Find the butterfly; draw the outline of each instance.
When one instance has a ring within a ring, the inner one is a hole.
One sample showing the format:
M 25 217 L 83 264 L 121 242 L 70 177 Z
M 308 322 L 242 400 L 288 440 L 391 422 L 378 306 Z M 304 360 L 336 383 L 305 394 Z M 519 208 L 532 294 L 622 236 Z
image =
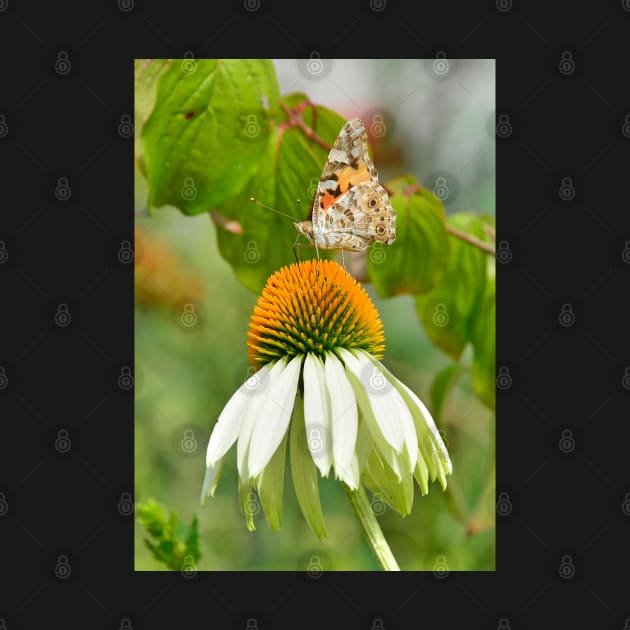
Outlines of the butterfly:
M 353 251 L 365 251 L 371 242 L 392 244 L 396 237 L 396 213 L 391 204 L 387 191 L 379 182 L 376 170 L 368 152 L 367 134 L 363 123 L 358 117 L 345 122 L 329 154 L 318 184 L 311 211 L 310 220 L 294 223 L 296 230 L 307 238 L 315 247 Z

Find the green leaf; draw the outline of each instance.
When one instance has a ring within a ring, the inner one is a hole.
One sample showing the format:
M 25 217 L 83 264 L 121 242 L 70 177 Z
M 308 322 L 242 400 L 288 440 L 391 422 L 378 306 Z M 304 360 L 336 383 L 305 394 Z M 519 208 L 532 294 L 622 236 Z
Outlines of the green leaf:
M 274 531 L 279 531 L 282 524 L 282 516 L 286 454 L 287 436 L 286 433 L 273 456 L 261 474 L 257 486 L 259 498 L 267 521 L 270 527 Z
M 488 254 L 476 247 L 449 234 L 450 251 L 446 271 L 438 285 L 430 291 L 416 297 L 416 310 L 428 336 L 434 344 L 457 361 L 471 337 L 473 323 L 479 311 L 485 285 Z M 446 223 L 461 231 L 466 232 L 482 240 L 488 240 L 488 236 L 484 228 L 482 219 L 475 214 L 466 212 L 450 215 Z
M 432 415 L 436 422 L 441 419 L 445 401 L 448 394 L 457 381 L 460 376 L 468 369 L 457 363 L 448 366 L 439 372 L 435 378 L 431 387 L 430 394 Z
M 473 388 L 478 397 L 491 409 L 495 410 L 496 381 L 495 364 L 496 330 L 496 281 L 494 275 L 490 275 L 487 280 L 483 298 L 474 323 L 471 339 L 474 351 L 472 370 L 472 382 Z M 492 268 L 489 273 L 494 274 L 494 258 L 491 262 Z
M 406 293 L 416 294 L 431 289 L 444 273 L 448 255 L 448 242 L 445 227 L 445 214 L 443 206 L 431 191 L 418 186 L 414 179 L 408 176 L 389 182 L 388 187 L 395 193 L 391 198 L 391 203 L 397 214 L 396 228 L 397 234 L 395 242 L 389 246 L 378 243 L 372 245 L 368 259 L 369 276 L 379 294 L 385 297 Z
M 136 59 L 134 62 L 134 105 L 135 119 L 134 123 L 136 128 L 141 129 L 152 110 L 155 102 L 157 82 L 162 73 L 172 64 L 173 60 L 165 59 Z
M 220 252 L 233 268 L 239 280 L 253 292 L 259 293 L 269 276 L 281 267 L 295 262 L 293 248 L 298 234 L 290 218 L 281 216 L 250 201 L 251 196 L 298 221 L 306 220 L 323 166 L 325 151 L 310 141 L 298 127 L 278 127 L 272 131 L 270 141 L 260 162 L 260 167 L 239 195 L 219 206 L 217 210 L 224 216 L 239 223 L 243 231 L 239 234 L 218 228 L 217 235 Z M 343 119 L 332 111 L 314 105 L 301 113 L 306 122 L 315 124 L 315 129 L 325 142 L 332 142 L 343 125 Z M 304 260 L 317 257 L 315 249 L 308 246 L 298 248 L 299 259 Z M 320 258 L 332 257 L 333 252 L 320 250 Z M 303 95 L 294 95 L 289 101 L 304 99 Z M 298 206 L 297 199 L 308 201 Z
M 187 215 L 203 212 L 238 194 L 260 165 L 260 161 L 268 145 L 279 96 L 273 64 L 268 60 L 215 59 L 211 60 L 194 60 L 187 66 L 174 61 L 158 79 L 155 104 L 142 132 L 142 137 L 149 190 L 149 206 L 175 205 Z
M 327 537 L 327 533 L 319 496 L 317 469 L 308 448 L 303 408 L 303 400 L 298 396 L 294 409 L 290 432 L 290 461 L 293 484 L 298 502 L 305 519 L 317 537 L 321 540 Z
M 156 560 L 164 564 L 171 569 L 177 571 L 181 570 L 186 557 L 196 565 L 201 555 L 198 531 L 198 519 L 196 514 L 189 526 L 182 522 L 174 511 L 169 511 L 161 504 L 154 499 L 150 499 L 137 505 L 136 512 L 139 523 L 145 527 L 148 537 L 143 540 Z

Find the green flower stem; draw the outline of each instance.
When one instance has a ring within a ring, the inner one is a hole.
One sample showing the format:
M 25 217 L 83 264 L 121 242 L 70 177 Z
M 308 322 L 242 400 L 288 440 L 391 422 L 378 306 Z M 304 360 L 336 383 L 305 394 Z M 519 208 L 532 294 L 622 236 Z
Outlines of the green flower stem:
M 400 568 L 387 542 L 373 511 L 369 500 L 362 486 L 356 491 L 351 490 L 346 484 L 343 484 L 352 506 L 361 526 L 363 532 L 372 552 L 382 569 L 386 571 L 400 571 Z

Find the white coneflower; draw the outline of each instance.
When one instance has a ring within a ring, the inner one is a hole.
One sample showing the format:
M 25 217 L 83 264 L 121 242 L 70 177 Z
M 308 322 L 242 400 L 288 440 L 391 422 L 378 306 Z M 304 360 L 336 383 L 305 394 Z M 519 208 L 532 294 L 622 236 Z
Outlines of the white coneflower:
M 241 502 L 243 507 L 255 488 L 270 526 L 277 530 L 281 523 L 284 467 L 288 445 L 295 492 L 306 520 L 320 538 L 326 535 L 318 492 L 317 470 L 325 478 L 332 471 L 351 493 L 359 491 L 364 484 L 404 516 L 412 510 L 414 477 L 424 495 L 428 492 L 428 481 L 438 479 L 444 489 L 452 467 L 445 445 L 427 408 L 408 387 L 394 377 L 380 362 L 384 348 L 384 335 L 379 315 L 365 290 L 335 261 L 306 261 L 283 268 L 269 278 L 253 311 L 248 337 L 250 362 L 257 371 L 233 394 L 220 415 L 208 442 L 202 500 L 214 495 L 224 455 L 236 441 Z M 248 527 L 253 530 L 253 515 L 247 514 Z

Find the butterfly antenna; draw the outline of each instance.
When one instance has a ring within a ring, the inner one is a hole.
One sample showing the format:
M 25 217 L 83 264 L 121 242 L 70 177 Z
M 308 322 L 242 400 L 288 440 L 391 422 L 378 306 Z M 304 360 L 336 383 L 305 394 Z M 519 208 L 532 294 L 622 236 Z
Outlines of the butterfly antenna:
M 293 221 L 294 222 L 298 220 L 296 218 L 282 212 L 263 203 L 258 200 L 254 197 L 250 197 L 250 201 L 254 202 L 260 206 L 265 208 L 279 215 L 287 218 Z

